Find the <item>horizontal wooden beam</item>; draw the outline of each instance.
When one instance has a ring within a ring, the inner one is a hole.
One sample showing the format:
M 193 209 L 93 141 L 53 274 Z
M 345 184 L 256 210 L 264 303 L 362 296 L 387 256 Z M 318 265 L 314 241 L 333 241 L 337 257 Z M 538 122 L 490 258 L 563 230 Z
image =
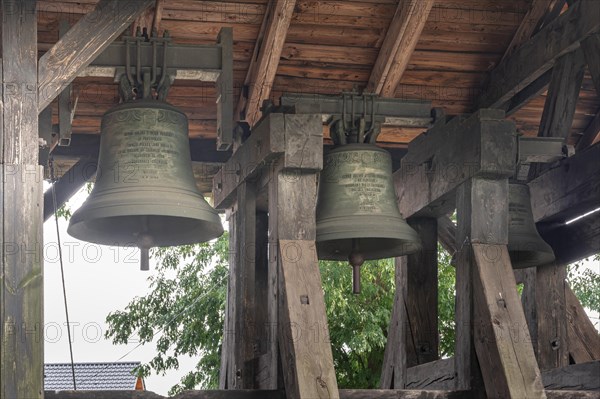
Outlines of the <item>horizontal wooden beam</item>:
M 149 6 L 154 3 L 154 0 L 135 0 L 131 1 L 105 0 L 100 0 L 93 11 L 82 18 L 48 51 L 40 58 L 38 66 L 38 107 L 40 111 L 50 104 L 54 99 L 61 92 L 114 40 Z
M 600 160 L 600 143 L 589 148 L 559 162 L 558 166 L 548 171 L 529 183 L 534 218 L 535 222 L 556 222 L 563 223 L 590 211 L 598 207 L 600 203 Z
M 406 378 L 406 388 L 409 389 L 447 390 L 453 389 L 455 385 L 455 365 L 454 358 L 447 358 L 408 368 Z
M 467 391 L 419 390 L 345 389 L 340 389 L 340 399 L 470 399 L 474 397 L 472 393 Z M 275 391 L 257 390 L 216 390 L 214 391 L 187 391 L 176 396 L 171 399 L 282 399 L 286 398 L 284 390 Z M 45 391 L 44 395 L 45 399 L 103 399 L 107 398 L 116 399 L 167 399 L 150 391 Z M 598 393 L 593 391 L 571 391 L 550 390 L 546 392 L 546 399 L 598 399 Z
M 593 0 L 579 0 L 569 10 L 557 18 L 520 47 L 509 57 L 505 59 L 491 72 L 488 85 L 477 103 L 484 108 L 493 108 L 501 106 L 551 68 L 559 57 L 576 49 L 583 40 L 600 29 L 600 2 Z
M 600 361 L 593 361 L 593 362 L 570 365 L 546 371 L 542 373 L 543 382 L 546 389 L 557 390 L 561 390 L 565 389 L 572 390 L 600 391 Z
M 506 120 L 502 110 L 481 109 L 467 119 L 456 118 L 448 123 L 436 125 L 427 132 L 414 139 L 409 145 L 407 155 L 402 159 L 401 168 L 393 174 L 401 213 L 406 218 L 413 216 L 430 216 L 439 217 L 447 214 L 455 208 L 455 189 L 468 179 L 477 176 L 494 176 L 509 177 L 513 175 L 516 167 L 516 128 L 513 122 Z
M 259 174 L 266 171 L 272 166 L 274 161 L 283 157 L 283 168 L 289 170 L 307 170 L 314 171 L 321 170 L 323 162 L 322 152 L 305 151 L 305 148 L 322 148 L 323 133 L 321 117 L 315 114 L 305 115 L 270 113 L 254 128 L 252 134 L 238 149 L 215 176 L 213 183 L 213 193 L 215 208 L 220 209 L 226 209 L 231 205 L 235 191 L 240 183 L 249 179 L 259 179 Z

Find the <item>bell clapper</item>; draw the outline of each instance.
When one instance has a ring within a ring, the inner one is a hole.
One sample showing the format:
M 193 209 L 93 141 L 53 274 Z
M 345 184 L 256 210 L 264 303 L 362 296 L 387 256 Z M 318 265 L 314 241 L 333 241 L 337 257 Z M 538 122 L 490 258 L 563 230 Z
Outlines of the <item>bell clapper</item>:
M 358 248 L 357 239 L 352 239 L 352 251 L 349 255 L 348 260 L 353 269 L 353 294 L 360 294 L 361 289 L 360 278 L 360 268 L 365 260 L 363 255 L 359 251 L 358 253 Z
M 137 243 L 140 250 L 140 271 L 149 271 L 149 249 L 154 245 L 152 236 L 147 232 L 149 231 L 148 224 L 148 220 L 147 216 L 142 216 L 142 224 L 143 232 L 139 235 Z

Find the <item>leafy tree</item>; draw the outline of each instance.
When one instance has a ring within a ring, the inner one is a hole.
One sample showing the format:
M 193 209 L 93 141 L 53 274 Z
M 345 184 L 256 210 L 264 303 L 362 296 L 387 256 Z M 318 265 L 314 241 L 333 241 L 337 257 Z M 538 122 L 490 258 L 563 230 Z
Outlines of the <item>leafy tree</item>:
M 139 340 L 139 345 L 148 344 L 156 338 L 156 356 L 138 369 L 141 375 L 162 374 L 179 366 L 177 358 L 183 355 L 196 356 L 199 360 L 194 370 L 190 370 L 169 393 L 174 394 L 188 388 L 217 388 L 227 288 L 228 264 L 228 233 L 213 242 L 189 246 L 157 249 L 153 255 L 158 261 L 156 277 L 150 277 L 151 293 L 144 297 L 134 299 L 124 310 L 111 313 L 107 318 L 109 326 L 106 335 L 116 344 L 127 343 L 133 336 Z M 320 267 L 325 299 L 334 361 L 339 386 L 345 388 L 374 388 L 378 385 L 395 289 L 395 271 L 393 259 L 366 262 L 362 269 L 362 294 L 357 296 L 351 293 L 351 268 L 344 262 L 321 262 Z M 439 294 L 438 301 L 440 344 L 440 356 L 447 357 L 454 355 L 455 332 L 454 327 L 455 271 L 449 254 L 439 246 L 438 265 Z M 600 275 L 592 270 L 581 271 L 581 262 L 569 268 L 569 282 L 584 306 L 596 310 L 600 308 Z M 600 262 L 600 254 L 594 260 Z
M 157 275 L 150 278 L 151 293 L 144 297 L 135 298 L 124 310 L 111 313 L 107 318 L 109 328 L 105 336 L 122 345 L 135 336 L 141 345 L 151 343 L 156 337 L 156 356 L 138 369 L 140 374 L 146 376 L 152 373 L 163 374 L 169 370 L 178 368 L 177 356 L 186 355 L 197 356 L 199 360 L 195 369 L 188 372 L 169 394 L 196 387 L 217 388 L 224 315 L 227 291 L 228 237 L 227 233 L 214 242 L 173 248 L 159 249 L 153 255 L 157 260 Z M 334 360 L 339 386 L 347 388 L 374 388 L 378 386 L 395 289 L 395 269 L 393 259 L 365 262 L 362 268 L 362 295 L 353 295 L 351 291 L 351 269 L 346 262 L 321 262 L 320 267 L 324 291 Z M 450 264 L 450 256 L 440 249 L 440 345 L 442 355 L 452 356 L 454 343 L 454 269 Z

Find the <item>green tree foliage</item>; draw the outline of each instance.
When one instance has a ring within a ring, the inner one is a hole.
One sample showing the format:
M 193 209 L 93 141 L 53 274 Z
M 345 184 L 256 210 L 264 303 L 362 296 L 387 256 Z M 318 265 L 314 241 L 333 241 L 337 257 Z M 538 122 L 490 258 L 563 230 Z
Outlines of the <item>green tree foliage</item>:
M 188 372 L 170 393 L 174 394 L 185 389 L 217 387 L 227 287 L 228 233 L 211 243 L 156 250 L 152 255 L 157 261 L 157 275 L 150 278 L 151 291 L 147 296 L 134 298 L 124 310 L 112 312 L 107 318 L 109 328 L 105 336 L 117 344 L 124 344 L 135 338 L 141 345 L 156 342 L 156 356 L 138 369 L 141 375 L 147 376 L 152 373 L 163 374 L 172 369 L 178 369 L 178 357 L 186 354 L 199 358 L 196 368 Z M 339 386 L 346 388 L 376 388 L 378 384 L 395 290 L 395 269 L 393 259 L 365 262 L 362 268 L 362 294 L 352 295 L 351 267 L 345 262 L 321 262 L 320 267 L 325 296 L 333 354 Z M 454 269 L 450 264 L 450 256 L 441 249 L 439 258 L 441 355 L 453 355 L 454 337 Z
M 591 261 L 597 266 L 597 270 L 589 269 L 582 270 L 583 262 L 578 262 L 569 266 L 567 278 L 571 287 L 583 306 L 598 313 L 600 309 L 600 253 L 591 258 L 586 259 L 587 263 Z
M 157 261 L 157 275 L 150 278 L 151 291 L 147 296 L 135 298 L 124 310 L 113 312 L 106 318 L 109 325 L 106 336 L 116 344 L 123 344 L 136 338 L 140 345 L 154 342 L 156 346 L 155 357 L 138 369 L 141 375 L 162 374 L 179 367 L 178 357 L 189 355 L 199 359 L 195 369 L 189 371 L 169 393 L 174 394 L 186 389 L 201 388 L 217 388 L 227 289 L 228 263 L 228 233 L 212 243 L 156 250 L 153 254 Z M 321 262 L 320 267 L 326 305 L 333 356 L 339 386 L 343 388 L 376 388 L 378 385 L 395 290 L 395 269 L 393 259 L 365 262 L 362 268 L 362 294 L 352 295 L 351 268 L 344 262 Z M 438 300 L 440 345 L 440 355 L 445 358 L 454 355 L 455 271 L 449 254 L 439 247 L 438 264 L 439 293 Z M 600 275 L 591 271 L 578 271 L 579 265 L 570 268 L 569 279 L 575 292 L 585 306 L 591 309 L 599 309 Z

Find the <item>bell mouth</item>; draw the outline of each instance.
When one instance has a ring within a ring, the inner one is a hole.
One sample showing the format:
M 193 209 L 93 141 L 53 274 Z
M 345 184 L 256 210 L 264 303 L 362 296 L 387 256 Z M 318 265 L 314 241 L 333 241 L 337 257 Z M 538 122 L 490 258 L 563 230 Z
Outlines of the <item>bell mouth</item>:
M 554 254 L 551 252 L 546 252 L 530 250 L 515 250 L 509 251 L 512 267 L 515 269 L 519 269 L 532 267 L 541 266 L 551 263 L 555 260 Z
M 412 241 L 393 238 L 383 238 L 379 237 L 367 238 L 363 237 L 354 238 L 360 247 L 360 253 L 365 260 L 372 260 L 390 258 L 409 254 L 418 251 L 421 247 L 420 243 Z M 317 250 L 318 258 L 322 260 L 343 261 L 349 261 L 349 256 L 353 250 L 352 244 L 353 238 L 340 239 L 317 242 Z

